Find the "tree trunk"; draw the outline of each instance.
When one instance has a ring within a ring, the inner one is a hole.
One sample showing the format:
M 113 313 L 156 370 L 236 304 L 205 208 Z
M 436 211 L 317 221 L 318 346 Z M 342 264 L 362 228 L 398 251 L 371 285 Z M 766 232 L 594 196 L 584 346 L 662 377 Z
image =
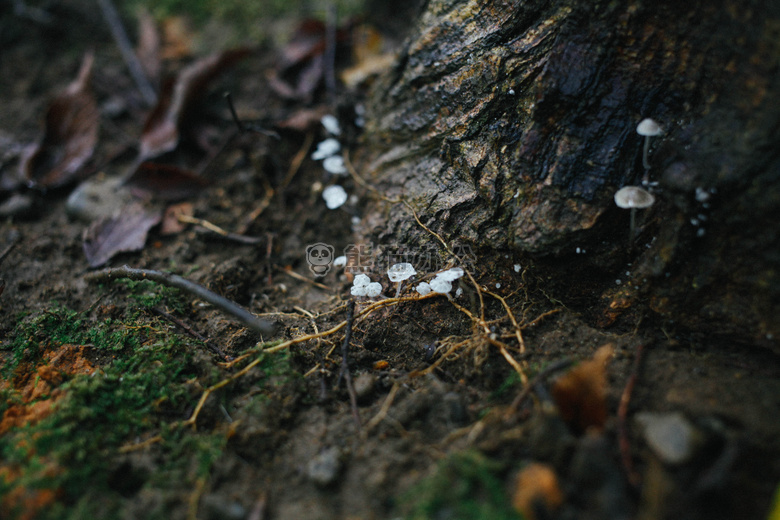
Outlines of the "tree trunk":
M 587 307 L 597 306 L 594 320 L 608 326 L 626 309 L 642 305 L 684 327 L 735 336 L 780 350 L 778 209 L 780 205 L 780 77 L 780 4 L 773 0 L 694 2 L 535 0 L 429 0 L 405 44 L 396 66 L 379 80 L 370 94 L 364 153 L 358 162 L 368 178 L 390 197 L 405 197 L 426 225 L 451 243 L 466 243 L 476 250 L 508 250 L 528 256 Z M 374 200 L 366 225 L 381 225 L 370 238 L 381 244 L 421 245 L 432 238 L 416 224 L 404 205 Z M 629 234 L 630 211 L 617 208 L 612 198 L 618 187 L 641 184 L 644 176 L 655 196 L 655 206 L 635 212 L 638 229 L 632 243 Z M 648 116 L 659 122 L 664 133 L 651 141 L 648 172 L 642 165 L 644 138 L 636 134 L 637 123 Z

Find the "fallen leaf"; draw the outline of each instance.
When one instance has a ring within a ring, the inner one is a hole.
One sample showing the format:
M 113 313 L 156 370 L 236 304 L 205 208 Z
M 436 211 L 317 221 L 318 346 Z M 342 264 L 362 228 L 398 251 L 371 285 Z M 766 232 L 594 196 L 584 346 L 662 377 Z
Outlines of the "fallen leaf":
M 512 503 L 516 511 L 520 512 L 526 520 L 537 520 L 537 512 L 547 512 L 542 518 L 548 518 L 563 502 L 563 494 L 559 486 L 555 472 L 549 465 L 538 463 L 532 463 L 521 470 L 518 474 L 516 479 L 515 490 L 512 497 Z
M 102 219 L 92 224 L 84 233 L 83 249 L 91 267 L 98 267 L 104 264 L 117 253 L 137 251 L 143 249 L 149 230 L 161 221 L 162 213 L 160 209 L 148 209 L 140 203 L 133 203 L 123 208 L 118 215 Z
M 186 17 L 180 16 L 169 17 L 162 21 L 163 37 L 164 42 L 162 48 L 161 57 L 166 60 L 170 60 L 181 59 L 191 55 L 193 46 L 194 36 Z
M 324 56 L 327 45 L 327 27 L 322 21 L 310 19 L 301 23 L 292 39 L 282 48 L 277 66 L 274 70 L 270 71 L 267 78 L 269 86 L 282 98 L 293 100 L 310 101 L 317 88 L 321 85 L 325 69 Z M 351 22 L 336 30 L 336 41 L 337 47 L 346 43 L 350 40 Z
M 150 162 L 146 162 L 139 165 L 135 171 L 125 182 L 125 186 L 135 195 L 143 197 L 148 195 L 159 200 L 172 201 L 181 200 L 195 195 L 211 184 L 208 180 L 199 176 L 193 172 L 176 166 Z
M 23 156 L 20 166 L 23 179 L 32 186 L 51 188 L 62 186 L 72 181 L 84 165 L 92 156 L 98 138 L 99 118 L 99 110 L 89 85 L 94 56 L 90 51 L 84 57 L 77 79 L 68 86 L 65 91 L 52 100 L 47 110 L 44 135 L 40 143 L 28 147 Z
M 158 103 L 149 115 L 144 125 L 140 142 L 140 159 L 145 160 L 173 150 L 178 145 L 182 128 L 195 117 L 194 110 L 199 100 L 206 94 L 209 84 L 225 70 L 250 53 L 249 48 L 240 48 L 211 55 L 184 68 L 176 77 L 165 82 Z
M 613 345 L 608 344 L 601 347 L 596 351 L 591 359 L 582 362 L 557 379 L 552 389 L 552 396 L 564 421 L 577 433 L 583 433 L 589 428 L 602 429 L 607 418 L 606 393 L 606 366 L 614 351 Z
M 174 204 L 167 207 L 164 213 L 161 224 L 160 233 L 162 235 L 171 235 L 181 233 L 188 225 L 179 219 L 180 216 L 192 217 L 194 214 L 194 208 L 191 202 L 183 202 L 182 203 Z
M 138 16 L 138 41 L 136 49 L 136 54 L 141 65 L 149 81 L 157 88 L 160 80 L 162 66 L 161 61 L 161 38 L 156 23 L 150 13 L 145 9 L 140 9 Z

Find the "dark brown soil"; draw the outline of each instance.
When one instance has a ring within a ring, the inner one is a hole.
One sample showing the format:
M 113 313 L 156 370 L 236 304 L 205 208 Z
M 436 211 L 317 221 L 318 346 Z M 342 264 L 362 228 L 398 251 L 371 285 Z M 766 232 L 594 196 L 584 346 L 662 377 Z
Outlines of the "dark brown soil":
M 196 518 L 272 518 L 291 519 L 392 518 L 411 513 L 405 498 L 447 456 L 470 448 L 501 464 L 495 472 L 511 500 L 515 474 L 530 461 L 548 462 L 555 470 L 566 500 L 554 518 L 766 518 L 780 475 L 780 360 L 767 351 L 741 343 L 739 337 L 723 339 L 689 334 L 636 308 L 608 330 L 597 328 L 581 288 L 558 287 L 550 270 L 535 267 L 534 260 L 503 251 L 473 251 L 479 261 L 469 266 L 478 286 L 504 297 L 521 326 L 526 352 L 520 353 L 513 326 L 500 302 L 483 291 L 484 309 L 472 284 L 461 282 L 465 294 L 454 301 L 488 322 L 488 334 L 444 297 L 402 303 L 377 310 L 354 323 L 348 365 L 357 390 L 358 429 L 341 372 L 342 332 L 289 347 L 297 383 L 277 386 L 262 417 L 241 410 L 241 402 L 251 396 L 252 385 L 232 391 L 237 417 L 225 449 L 200 488 L 165 493 L 150 480 L 128 486 L 123 503 L 124 518 L 144 518 L 163 507 L 171 519 L 191 516 L 194 495 Z M 315 280 L 306 261 L 307 244 L 330 243 L 338 254 L 349 244 L 361 243 L 353 222 L 372 193 L 349 178 L 338 181 L 359 199 L 337 210 L 326 209 L 320 189 L 333 181 L 310 156 L 313 144 L 289 186 L 281 187 L 293 159 L 306 143 L 318 143 L 326 134 L 316 125 L 307 131 L 280 131 L 280 140 L 253 134 L 232 137 L 205 170 L 213 185 L 193 199 L 194 215 L 229 231 L 238 230 L 265 197 L 267 184 L 277 189 L 267 208 L 245 231 L 261 241 L 248 246 L 192 225 L 177 235 L 163 236 L 154 228 L 142 252 L 117 255 L 108 265 L 173 271 L 204 285 L 277 323 L 276 333 L 262 340 L 285 340 L 325 330 L 345 320 L 351 280 L 338 268 Z M 30 25 L 29 34 L 12 34 L 0 52 L 0 148 L 3 173 L 18 166 L 12 150 L 37 140 L 47 97 L 72 80 L 86 48 L 97 47 L 93 89 L 101 106 L 116 96 L 130 101 L 122 116 L 102 116 L 99 146 L 86 172 L 93 176 L 123 174 L 130 165 L 144 114 L 119 55 L 98 18 L 86 17 L 84 32 L 66 25 L 56 30 Z M 122 293 L 84 280 L 89 268 L 81 246 L 85 224 L 68 218 L 64 209 L 71 186 L 50 192 L 24 191 L 35 203 L 30 214 L 6 218 L 0 230 L 0 250 L 15 242 L 0 266 L 6 286 L 0 298 L 0 336 L 5 347 L 22 313 L 40 314 L 56 303 L 91 316 L 129 305 Z M 577 434 L 558 419 L 548 393 L 557 373 L 545 377 L 513 414 L 506 410 L 523 386 L 490 337 L 491 333 L 512 348 L 510 353 L 530 376 L 560 359 L 585 360 L 607 342 L 615 345 L 615 355 L 608 365 L 607 420 L 602 433 Z M 276 54 L 263 49 L 218 80 L 217 87 L 231 90 L 241 113 L 279 122 L 305 106 L 278 100 L 263 79 Z M 707 445 L 680 466 L 663 465 L 648 447 L 633 416 L 639 412 L 682 411 Z M 238 356 L 262 338 L 188 296 L 191 307 L 180 318 L 229 356 Z M 619 451 L 618 405 L 640 344 L 645 353 L 628 410 L 628 435 L 638 487 L 632 487 Z M 146 476 L 165 461 L 153 447 L 115 455 L 116 479 L 131 478 L 122 468 L 143 468 Z M 211 120 L 219 141 L 236 132 L 217 94 Z M 199 418 L 200 430 L 215 429 L 225 421 L 212 397 Z M 447 346 L 461 341 L 467 343 L 428 374 L 417 375 L 437 360 Z M 204 351 L 203 362 L 217 368 L 218 357 Z M 385 295 L 396 292 L 384 276 Z M 445 510 L 437 518 L 462 518 Z M 7 363 L 12 353 L 2 349 L 0 355 Z M 357 302 L 358 312 L 372 302 Z M 97 356 L 96 365 L 112 362 Z

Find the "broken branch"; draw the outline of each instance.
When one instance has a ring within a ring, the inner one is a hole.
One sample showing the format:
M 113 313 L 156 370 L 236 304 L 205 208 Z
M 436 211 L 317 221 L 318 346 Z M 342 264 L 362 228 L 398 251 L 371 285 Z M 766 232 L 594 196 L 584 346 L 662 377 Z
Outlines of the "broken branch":
M 125 278 L 133 280 L 150 280 L 168 286 L 178 288 L 204 300 L 213 305 L 225 313 L 235 318 L 249 328 L 263 334 L 271 334 L 275 327 L 269 322 L 258 318 L 245 309 L 234 302 L 215 293 L 200 285 L 174 274 L 159 271 L 131 268 L 127 266 L 107 269 L 86 275 L 87 281 L 112 281 L 116 279 Z

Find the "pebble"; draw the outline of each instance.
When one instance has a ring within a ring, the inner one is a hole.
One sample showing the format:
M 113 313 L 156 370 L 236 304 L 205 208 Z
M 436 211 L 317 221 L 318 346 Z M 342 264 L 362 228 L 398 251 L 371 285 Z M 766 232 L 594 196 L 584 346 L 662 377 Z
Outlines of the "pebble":
M 365 372 L 357 376 L 354 382 L 354 388 L 356 396 L 359 400 L 363 400 L 369 397 L 373 391 L 376 380 L 375 376 L 371 373 Z
M 307 476 L 317 485 L 324 487 L 335 481 L 341 468 L 341 454 L 339 449 L 335 447 L 330 447 L 315 455 L 308 463 L 306 469 Z
M 699 432 L 681 412 L 663 413 L 644 412 L 636 415 L 636 419 L 642 429 L 645 440 L 653 452 L 665 463 L 671 465 L 678 465 L 690 460 L 695 452 L 700 436 Z

